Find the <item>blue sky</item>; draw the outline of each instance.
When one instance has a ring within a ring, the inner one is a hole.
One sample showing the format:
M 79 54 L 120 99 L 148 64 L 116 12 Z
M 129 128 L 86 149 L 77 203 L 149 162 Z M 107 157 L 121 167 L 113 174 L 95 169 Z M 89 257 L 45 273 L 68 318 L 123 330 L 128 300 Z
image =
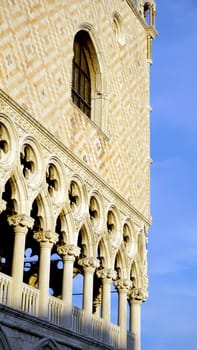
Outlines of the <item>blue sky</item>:
M 153 219 L 153 224 L 149 231 L 149 243 L 148 252 L 149 262 L 150 294 L 149 299 L 142 307 L 142 350 L 197 350 L 197 344 L 197 20 L 197 0 L 157 0 L 157 29 L 160 35 L 153 41 L 153 64 L 151 68 L 151 105 L 153 109 L 151 116 L 151 155 L 153 162 L 151 169 L 151 212 Z

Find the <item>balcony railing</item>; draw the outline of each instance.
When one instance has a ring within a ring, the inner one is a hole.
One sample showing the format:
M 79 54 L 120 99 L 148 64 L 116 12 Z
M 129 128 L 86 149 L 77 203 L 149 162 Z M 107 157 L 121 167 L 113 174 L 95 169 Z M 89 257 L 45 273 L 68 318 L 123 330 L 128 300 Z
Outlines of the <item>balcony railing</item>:
M 36 316 L 38 313 L 38 309 L 39 291 L 37 289 L 27 285 L 23 283 L 22 296 L 21 309 L 29 314 Z
M 12 279 L 11 277 L 6 275 L 2 273 L 0 273 L 0 303 L 3 304 L 10 305 L 11 303 L 11 295 Z
M 94 315 L 87 319 L 84 311 L 74 306 L 73 305 L 71 314 L 72 322 L 72 331 L 73 331 L 79 334 L 84 335 L 99 341 L 100 342 L 105 342 L 105 338 L 104 334 L 106 330 L 105 328 L 103 319 L 98 317 Z M 21 310 L 33 316 L 39 316 L 39 290 L 22 282 L 21 309 Z M 48 301 L 48 320 L 54 324 L 62 326 L 63 310 L 63 302 L 62 300 L 52 296 L 49 296 Z M 12 282 L 12 277 L 11 277 L 0 272 L 0 303 L 6 305 L 11 306 Z M 115 348 L 119 349 L 119 343 L 120 331 L 119 326 L 110 323 L 109 328 L 109 341 L 107 343 Z M 128 337 L 128 344 L 132 344 L 132 340 L 131 337 Z M 85 332 L 87 321 L 89 324 L 88 331 Z
M 54 297 L 52 296 L 49 297 L 48 308 L 48 317 L 49 321 L 57 325 L 61 325 L 62 311 L 62 300 Z

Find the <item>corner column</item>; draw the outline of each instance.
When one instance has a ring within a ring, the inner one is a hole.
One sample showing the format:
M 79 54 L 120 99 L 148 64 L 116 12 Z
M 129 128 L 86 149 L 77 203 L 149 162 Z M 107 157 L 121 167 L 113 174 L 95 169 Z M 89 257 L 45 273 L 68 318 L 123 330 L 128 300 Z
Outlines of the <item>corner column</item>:
M 141 288 L 134 288 L 130 290 L 130 295 L 129 299 L 130 303 L 130 332 L 134 333 L 135 337 L 135 343 L 134 350 L 141 350 L 141 305 L 144 300 L 145 302 L 146 297 Z
M 72 301 L 73 279 L 73 267 L 75 259 L 80 253 L 80 248 L 74 245 L 65 245 L 57 247 L 58 254 L 62 256 L 63 260 L 64 267 L 63 270 L 63 281 L 62 292 L 63 308 L 63 312 L 62 325 L 67 328 L 72 328 Z
M 23 280 L 24 260 L 25 242 L 26 236 L 28 229 L 33 227 L 34 219 L 28 216 L 24 215 L 16 215 L 8 216 L 8 222 L 10 226 L 13 226 L 14 235 L 14 247 L 13 252 L 12 271 L 12 275 L 13 279 L 12 288 L 11 305 L 15 308 L 21 308 L 22 285 Z
M 115 285 L 118 291 L 118 323 L 120 327 L 120 348 L 123 349 L 127 349 L 127 297 L 128 291 L 131 287 L 133 283 L 129 280 L 125 279 L 120 279 L 116 281 L 115 280 Z
M 54 233 L 50 231 L 37 231 L 39 232 L 35 232 L 33 237 L 39 242 L 40 242 L 40 253 L 39 274 L 39 288 L 40 292 L 39 297 L 39 316 L 48 319 L 48 308 L 49 288 L 50 270 L 50 266 L 51 250 L 53 245 L 57 242 L 58 238 L 58 234 Z

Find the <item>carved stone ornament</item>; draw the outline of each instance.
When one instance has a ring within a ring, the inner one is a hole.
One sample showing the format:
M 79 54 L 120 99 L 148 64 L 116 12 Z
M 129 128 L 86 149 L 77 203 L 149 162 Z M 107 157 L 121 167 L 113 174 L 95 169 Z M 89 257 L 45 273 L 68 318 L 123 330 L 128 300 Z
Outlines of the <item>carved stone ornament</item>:
M 148 296 L 148 291 L 142 288 L 132 288 L 131 290 L 130 288 L 129 295 L 129 299 L 140 300 L 138 301 L 143 301 L 147 300 Z
M 67 244 L 59 246 L 58 246 L 57 250 L 58 254 L 64 256 L 68 255 L 76 257 L 79 256 L 80 252 L 81 249 L 78 247 L 74 245 L 65 245 Z
M 108 268 L 110 269 L 106 269 L 98 270 L 97 273 L 98 278 L 105 279 L 110 279 L 115 280 L 117 276 L 117 272 L 112 269 Z
M 8 219 L 8 224 L 11 226 L 19 226 L 23 227 L 32 228 L 34 223 L 34 219 L 26 215 L 22 215 L 14 214 L 16 215 L 8 216 L 7 221 Z
M 117 289 L 120 290 L 129 290 L 132 286 L 132 281 L 131 281 L 127 279 L 118 279 L 120 280 L 116 280 L 114 283 Z
M 78 260 L 78 264 L 84 268 L 86 268 L 90 267 L 95 269 L 95 268 L 99 267 L 100 262 L 99 261 L 99 260 L 93 257 L 84 257 L 86 258 L 82 258 Z
M 39 242 L 47 242 L 55 244 L 58 240 L 58 234 L 56 233 L 54 233 L 50 231 L 45 231 L 41 230 L 36 232 L 35 232 L 33 236 L 33 238 Z

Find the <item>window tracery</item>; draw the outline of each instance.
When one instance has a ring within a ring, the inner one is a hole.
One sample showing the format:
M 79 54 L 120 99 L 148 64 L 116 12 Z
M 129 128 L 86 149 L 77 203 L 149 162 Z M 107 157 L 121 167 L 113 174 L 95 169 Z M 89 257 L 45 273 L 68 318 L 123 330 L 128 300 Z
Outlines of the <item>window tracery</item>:
M 57 171 L 54 165 L 53 164 L 49 164 L 48 169 L 46 173 L 46 182 L 48 187 L 48 191 L 51 197 L 53 196 L 54 192 L 54 191 L 58 191 L 59 187 L 57 177 Z
M 0 159 L 1 159 L 3 155 L 1 154 L 4 153 L 4 154 L 8 153 L 8 148 L 9 150 L 8 144 L 6 132 L 5 128 L 1 122 L 0 124 Z

